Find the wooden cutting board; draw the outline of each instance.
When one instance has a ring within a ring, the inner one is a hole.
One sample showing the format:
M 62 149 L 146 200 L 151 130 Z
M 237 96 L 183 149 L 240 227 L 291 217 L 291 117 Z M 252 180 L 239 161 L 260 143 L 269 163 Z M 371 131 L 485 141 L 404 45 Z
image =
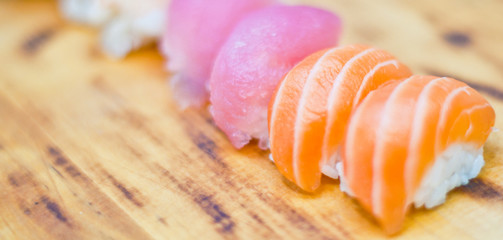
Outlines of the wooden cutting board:
M 357 203 L 339 191 L 339 181 L 324 179 L 321 189 L 313 194 L 303 193 L 283 178 L 267 158 L 267 153 L 251 145 L 239 151 L 233 149 L 222 133 L 215 127 L 206 109 L 179 112 L 166 85 L 169 74 L 163 70 L 163 60 L 153 47 L 136 52 L 121 61 L 110 59 L 100 53 L 96 30 L 65 22 L 59 16 L 55 1 L 0 1 L 0 239 L 303 239 L 381 239 L 387 237 Z M 418 73 L 451 76 L 467 82 L 484 94 L 497 111 L 497 127 L 503 129 L 503 60 L 503 2 L 495 0 L 400 1 L 396 0 L 310 1 L 294 1 L 319 6 L 339 13 L 344 20 L 345 31 L 342 43 L 365 43 L 389 50 Z M 503 148 L 501 132 L 492 134 L 485 148 L 486 165 L 478 178 L 450 193 L 445 204 L 433 210 L 415 210 L 407 217 L 403 231 L 395 239 L 503 239 Z

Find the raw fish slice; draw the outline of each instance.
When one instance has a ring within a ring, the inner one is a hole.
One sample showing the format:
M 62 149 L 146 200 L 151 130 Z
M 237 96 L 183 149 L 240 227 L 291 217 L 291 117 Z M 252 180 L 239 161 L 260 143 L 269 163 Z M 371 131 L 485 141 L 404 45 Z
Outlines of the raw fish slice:
M 164 35 L 163 42 L 163 51 L 168 58 L 167 68 L 175 74 L 171 79 L 170 83 L 175 98 L 178 102 L 181 109 L 191 106 L 202 106 L 208 99 L 208 94 L 207 85 L 215 58 L 222 45 L 225 41 L 236 24 L 245 14 L 264 7 L 275 1 L 273 0 L 235 0 L 231 1 L 225 0 L 173 0 L 168 11 L 168 21 L 167 30 Z
M 268 104 L 276 86 L 283 76 L 296 64 L 308 55 L 325 48 L 331 47 L 337 44 L 341 29 L 340 20 L 336 15 L 320 9 L 302 6 L 274 6 L 251 13 L 240 22 L 220 51 L 214 66 L 210 84 L 212 111 L 211 111 L 216 123 L 227 135 L 236 148 L 241 148 L 253 138 L 259 139 L 259 146 L 263 149 L 267 148 L 268 142 L 267 115 Z
M 350 45 L 348 46 L 325 50 L 305 59 L 289 72 L 281 83 L 270 106 L 269 122 L 271 150 L 274 161 L 284 176 L 295 183 L 304 190 L 313 191 L 319 187 L 322 172 L 331 177 L 336 178 L 338 174 L 335 168 L 336 163 L 328 159 L 335 159 L 338 148 L 343 138 L 345 129 L 350 113 L 357 105 L 370 91 L 391 80 L 403 79 L 411 75 L 410 70 L 385 51 L 361 45 Z
M 341 188 L 360 202 L 364 208 L 371 212 L 389 234 L 399 231 L 410 205 L 423 206 L 430 208 L 443 203 L 447 192 L 455 187 L 466 183 L 478 174 L 483 164 L 482 147 L 491 131 L 495 120 L 495 112 L 486 100 L 477 92 L 465 84 L 450 78 L 440 78 L 429 76 L 414 76 L 401 82 L 394 82 L 370 93 L 363 101 L 352 116 L 348 128 L 345 142 L 342 147 L 342 162 L 338 167 L 341 171 Z

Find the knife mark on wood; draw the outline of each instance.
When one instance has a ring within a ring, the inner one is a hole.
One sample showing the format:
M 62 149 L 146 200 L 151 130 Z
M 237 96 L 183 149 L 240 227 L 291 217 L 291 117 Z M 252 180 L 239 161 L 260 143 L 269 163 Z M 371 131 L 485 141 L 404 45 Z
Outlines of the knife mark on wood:
M 24 53 L 28 55 L 32 55 L 36 54 L 39 49 L 52 38 L 55 33 L 55 29 L 53 28 L 48 28 L 40 31 L 31 36 L 31 37 L 22 44 L 22 49 Z
M 480 178 L 476 178 L 471 180 L 468 184 L 460 187 L 459 189 L 463 192 L 474 198 L 489 200 L 503 200 L 503 187 L 497 185 L 487 180 L 485 180 Z
M 451 74 L 446 74 L 442 73 L 432 70 L 426 70 L 427 73 L 435 76 L 444 77 L 442 76 L 450 77 L 463 82 L 465 83 L 474 89 L 482 93 L 484 93 L 499 100 L 503 100 L 503 91 L 500 90 L 495 87 L 471 81 L 468 81 L 464 79 L 458 77 Z
M 60 171 L 59 173 L 59 169 L 58 171 L 54 166 L 50 166 L 51 170 L 52 170 L 61 177 L 64 178 L 64 177 L 61 173 Z

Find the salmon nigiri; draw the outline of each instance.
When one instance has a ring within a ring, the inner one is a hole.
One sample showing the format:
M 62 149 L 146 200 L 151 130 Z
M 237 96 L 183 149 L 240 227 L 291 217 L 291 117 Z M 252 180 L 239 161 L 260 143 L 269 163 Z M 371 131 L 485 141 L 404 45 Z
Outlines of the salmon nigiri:
M 215 57 L 223 44 L 239 20 L 248 13 L 271 4 L 276 0 L 182 0 L 173 0 L 169 7 L 167 23 L 167 29 L 163 37 L 163 52 L 168 57 L 167 68 L 174 73 L 170 81 L 173 94 L 181 109 L 193 106 L 199 107 L 205 104 L 209 97 L 207 87 Z
M 212 106 L 211 111 L 216 123 L 227 135 L 236 148 L 240 148 L 245 145 L 253 138 L 259 139 L 259 146 L 263 149 L 267 148 L 268 142 L 267 115 L 268 104 L 277 84 L 288 71 L 305 57 L 322 49 L 335 46 L 338 41 L 341 29 L 340 19 L 333 13 L 317 8 L 302 6 L 273 6 L 252 12 L 240 21 L 219 53 L 214 66 L 210 82 L 210 98 Z
M 482 147 L 492 130 L 495 120 L 495 112 L 488 102 L 476 91 L 460 81 L 449 78 L 439 78 L 431 76 L 414 76 L 400 82 L 394 82 L 370 93 L 363 101 L 351 117 L 341 154 L 342 162 L 338 164 L 341 173 L 341 189 L 357 199 L 363 207 L 372 213 L 387 232 L 392 233 L 399 231 L 409 206 L 413 204 L 417 207 L 431 208 L 444 202 L 447 192 L 457 186 L 468 183 L 469 179 L 476 177 L 484 163 Z
M 319 186 L 322 172 L 331 177 L 337 178 L 336 165 L 335 161 L 338 149 L 343 138 L 347 122 L 352 111 L 370 91 L 391 80 L 402 79 L 411 76 L 410 70 L 385 51 L 361 45 L 351 45 L 320 51 L 305 59 L 287 74 L 278 88 L 269 108 L 270 146 L 273 159 L 279 170 L 287 179 L 294 182 L 305 191 L 313 191 Z

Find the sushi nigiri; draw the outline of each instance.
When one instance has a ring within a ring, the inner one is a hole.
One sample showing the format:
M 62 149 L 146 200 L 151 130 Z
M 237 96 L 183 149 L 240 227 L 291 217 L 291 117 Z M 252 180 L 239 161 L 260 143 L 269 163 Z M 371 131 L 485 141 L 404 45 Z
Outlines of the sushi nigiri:
M 266 149 L 268 145 L 267 112 L 268 104 L 276 86 L 283 76 L 296 64 L 307 56 L 322 49 L 335 46 L 338 41 L 341 29 L 340 19 L 333 13 L 315 8 L 303 6 L 272 6 L 249 14 L 240 21 L 218 54 L 213 70 L 210 82 L 211 106 L 210 110 L 218 127 L 225 133 L 236 148 L 241 148 L 253 138 L 259 139 L 259 147 Z
M 322 172 L 333 178 L 337 178 L 336 161 L 337 151 L 343 139 L 345 130 L 350 114 L 369 92 L 377 88 L 388 81 L 402 79 L 412 75 L 409 69 L 397 60 L 388 52 L 362 45 L 350 45 L 321 51 L 310 56 L 296 66 L 283 79 L 270 103 L 269 116 L 270 143 L 272 158 L 280 171 L 286 178 L 295 183 L 305 191 L 314 191 L 320 184 Z
M 341 152 L 342 161 L 336 166 L 340 169 L 341 189 L 358 200 L 364 208 L 371 212 L 387 232 L 391 234 L 399 231 L 409 206 L 432 208 L 444 202 L 447 192 L 459 185 L 467 184 L 470 179 L 476 177 L 484 163 L 482 148 L 495 122 L 495 113 L 492 107 L 479 93 L 462 82 L 449 78 L 439 78 L 431 76 L 414 76 L 405 80 L 391 83 L 370 93 L 359 106 L 351 117 Z
M 270 4 L 275 0 L 235 0 L 231 1 L 225 0 L 173 0 L 168 9 L 167 29 L 164 35 L 162 49 L 168 59 L 167 68 L 174 73 L 170 80 L 171 89 L 182 110 L 190 106 L 199 107 L 206 103 L 209 97 L 207 87 L 214 61 L 219 50 L 238 21 L 247 13 L 264 7 Z
M 101 44 L 103 51 L 112 57 L 119 58 L 125 57 L 129 52 L 156 41 L 160 38 L 165 28 L 165 18 L 166 12 L 165 10 L 170 0 L 69 0 L 60 0 L 60 8 L 66 18 L 77 22 L 102 28 L 101 37 Z

